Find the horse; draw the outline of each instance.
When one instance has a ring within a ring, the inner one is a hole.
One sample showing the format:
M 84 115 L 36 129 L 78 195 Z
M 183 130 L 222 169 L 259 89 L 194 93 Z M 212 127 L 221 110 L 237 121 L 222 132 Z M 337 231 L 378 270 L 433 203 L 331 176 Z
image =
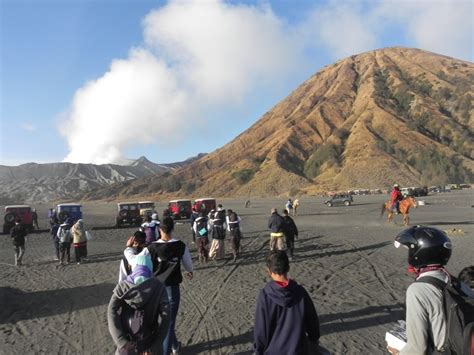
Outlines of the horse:
M 407 226 L 409 222 L 409 218 L 408 214 L 411 207 L 417 208 L 417 203 L 416 199 L 412 196 L 408 196 L 399 202 L 399 209 L 401 213 L 403 216 L 403 222 L 405 226 Z M 392 201 L 389 200 L 382 205 L 381 214 L 381 218 L 386 210 L 388 214 L 388 217 L 387 222 L 391 222 L 393 218 L 394 213 L 392 209 Z
M 293 203 L 293 216 L 296 216 L 297 214 L 297 210 L 299 206 L 299 200 L 297 199 L 295 199 Z

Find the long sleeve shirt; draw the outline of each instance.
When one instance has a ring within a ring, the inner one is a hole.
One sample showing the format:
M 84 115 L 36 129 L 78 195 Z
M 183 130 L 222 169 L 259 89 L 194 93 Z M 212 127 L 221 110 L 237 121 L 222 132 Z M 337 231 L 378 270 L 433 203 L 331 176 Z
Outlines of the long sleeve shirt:
M 427 354 L 429 350 L 430 339 L 438 350 L 444 345 L 446 337 L 446 322 L 443 307 L 443 298 L 442 291 L 430 284 L 419 282 L 415 282 L 408 287 L 406 297 L 406 321 L 407 343 L 404 348 L 400 351 L 399 355 L 408 355 Z M 418 277 L 432 276 L 440 279 L 445 282 L 448 282 L 448 275 L 439 270 L 425 272 Z

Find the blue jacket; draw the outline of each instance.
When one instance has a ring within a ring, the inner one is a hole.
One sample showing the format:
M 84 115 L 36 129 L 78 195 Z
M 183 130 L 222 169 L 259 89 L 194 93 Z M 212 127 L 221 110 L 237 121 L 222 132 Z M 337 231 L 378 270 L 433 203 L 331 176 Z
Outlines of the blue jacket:
M 268 222 L 268 227 L 271 231 L 273 233 L 283 232 L 284 224 L 284 220 L 282 216 L 277 213 L 272 213 Z
M 309 347 L 314 348 L 318 347 L 320 334 L 318 316 L 312 300 L 304 288 L 296 282 L 290 279 L 287 287 L 282 287 L 275 282 L 269 282 L 260 293 L 258 299 L 255 319 L 254 338 L 254 348 L 255 354 L 263 354 L 276 355 L 307 354 Z

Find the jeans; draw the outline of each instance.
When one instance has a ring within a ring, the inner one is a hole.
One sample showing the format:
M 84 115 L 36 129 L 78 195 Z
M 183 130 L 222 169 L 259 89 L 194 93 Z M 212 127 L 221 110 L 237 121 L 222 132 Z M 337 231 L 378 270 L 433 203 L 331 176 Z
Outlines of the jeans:
M 179 285 L 173 285 L 171 286 L 166 286 L 167 293 L 170 307 L 170 319 L 168 332 L 164 340 L 163 345 L 163 349 L 164 355 L 170 354 L 172 349 L 178 349 L 178 343 L 175 332 L 175 327 L 176 319 L 180 303 L 180 289 Z

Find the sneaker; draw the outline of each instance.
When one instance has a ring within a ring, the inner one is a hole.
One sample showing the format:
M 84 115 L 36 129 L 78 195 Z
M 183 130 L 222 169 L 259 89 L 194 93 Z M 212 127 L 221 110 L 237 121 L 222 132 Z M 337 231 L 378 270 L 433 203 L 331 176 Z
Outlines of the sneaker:
M 181 350 L 181 342 L 178 342 L 178 345 L 176 349 L 172 349 L 172 354 L 174 355 L 178 355 Z

